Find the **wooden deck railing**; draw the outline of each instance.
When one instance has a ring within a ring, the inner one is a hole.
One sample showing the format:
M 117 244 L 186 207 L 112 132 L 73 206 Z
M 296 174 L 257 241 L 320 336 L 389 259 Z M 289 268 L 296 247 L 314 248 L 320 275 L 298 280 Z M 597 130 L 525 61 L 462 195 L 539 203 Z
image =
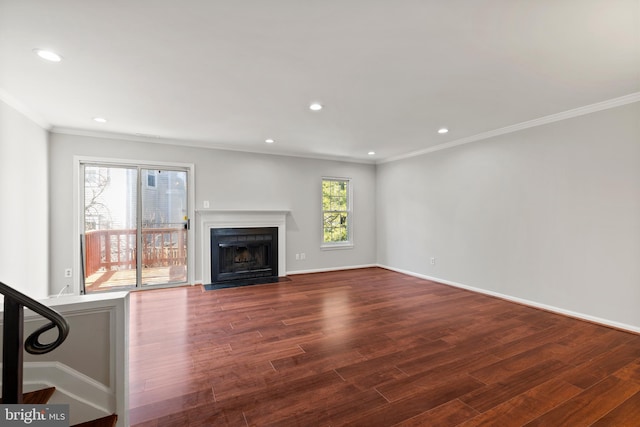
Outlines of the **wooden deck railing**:
M 85 235 L 85 249 L 86 259 L 85 272 L 86 278 L 98 271 L 109 271 L 123 269 L 136 269 L 136 229 L 115 229 L 113 230 L 100 230 L 88 231 Z M 187 230 L 183 227 L 177 228 L 165 228 L 143 229 L 142 234 L 142 267 L 154 267 L 178 265 L 184 265 L 186 261 L 186 242 Z

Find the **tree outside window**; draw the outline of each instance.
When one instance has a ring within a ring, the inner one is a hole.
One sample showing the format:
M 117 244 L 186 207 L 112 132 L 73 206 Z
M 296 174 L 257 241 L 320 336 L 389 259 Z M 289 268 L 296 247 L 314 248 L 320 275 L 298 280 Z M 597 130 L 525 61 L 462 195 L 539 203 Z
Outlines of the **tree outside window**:
M 336 244 L 348 244 L 351 240 L 351 219 L 350 180 L 338 178 L 323 178 L 322 183 L 323 228 L 323 244 L 329 245 Z

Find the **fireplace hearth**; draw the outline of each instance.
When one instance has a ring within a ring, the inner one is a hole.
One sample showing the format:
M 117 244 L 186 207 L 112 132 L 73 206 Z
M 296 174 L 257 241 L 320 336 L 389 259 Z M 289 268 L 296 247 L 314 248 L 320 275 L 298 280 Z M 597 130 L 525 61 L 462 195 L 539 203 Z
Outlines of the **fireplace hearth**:
M 251 279 L 278 278 L 278 227 L 260 227 L 258 228 L 211 228 L 210 232 L 211 252 L 211 279 L 213 284 L 237 281 L 244 281 Z

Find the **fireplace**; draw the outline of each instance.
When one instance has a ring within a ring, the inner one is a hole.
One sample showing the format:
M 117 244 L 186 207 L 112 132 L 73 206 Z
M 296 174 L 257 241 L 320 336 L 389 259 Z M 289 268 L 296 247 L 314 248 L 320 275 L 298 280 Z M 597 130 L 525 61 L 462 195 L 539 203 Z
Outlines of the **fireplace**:
M 215 284 L 239 280 L 278 277 L 278 227 L 259 227 L 255 228 L 210 228 L 211 254 L 211 282 Z
M 287 218 L 290 210 L 272 210 L 200 209 L 196 212 L 197 219 L 196 228 L 201 231 L 195 242 L 199 245 L 201 258 L 199 259 L 200 275 L 203 284 L 209 284 L 215 281 L 212 277 L 211 230 L 222 228 L 247 228 L 278 227 L 278 243 L 277 254 L 278 276 L 282 277 L 286 275 L 287 268 L 286 264 Z

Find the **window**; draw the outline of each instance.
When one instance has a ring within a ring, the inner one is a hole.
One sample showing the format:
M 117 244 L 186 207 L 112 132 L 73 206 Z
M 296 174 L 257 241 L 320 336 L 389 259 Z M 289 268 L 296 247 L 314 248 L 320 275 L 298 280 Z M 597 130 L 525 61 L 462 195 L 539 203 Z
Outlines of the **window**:
M 352 240 L 351 183 L 349 178 L 323 178 L 322 183 L 323 234 L 323 247 L 337 247 L 352 246 Z
M 146 184 L 148 188 L 155 188 L 156 186 L 156 171 L 148 171 L 147 173 L 146 180 Z

